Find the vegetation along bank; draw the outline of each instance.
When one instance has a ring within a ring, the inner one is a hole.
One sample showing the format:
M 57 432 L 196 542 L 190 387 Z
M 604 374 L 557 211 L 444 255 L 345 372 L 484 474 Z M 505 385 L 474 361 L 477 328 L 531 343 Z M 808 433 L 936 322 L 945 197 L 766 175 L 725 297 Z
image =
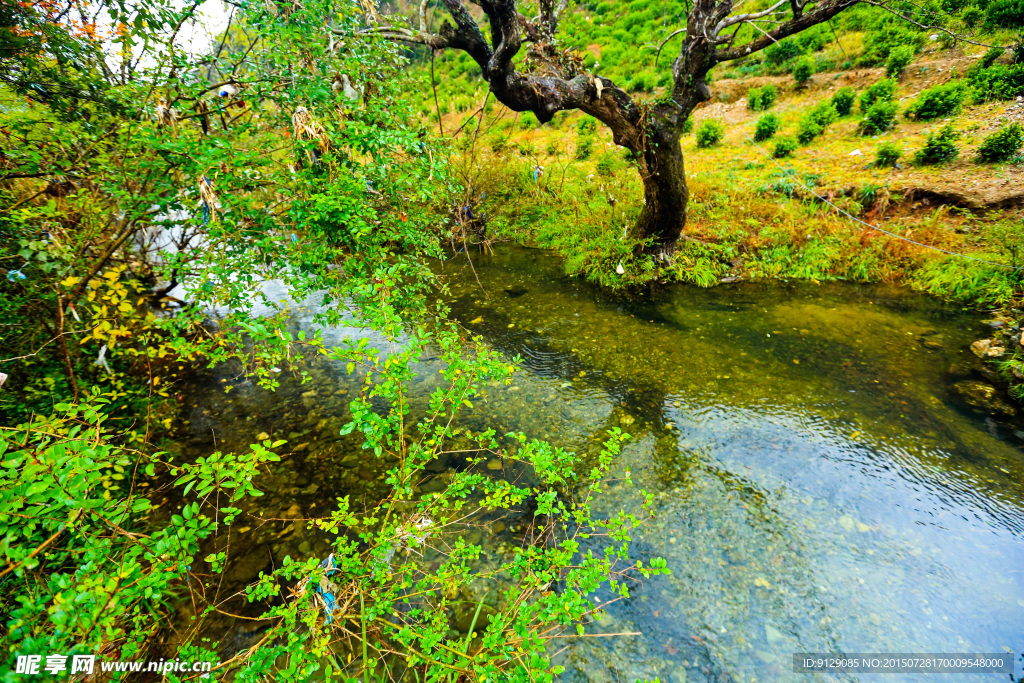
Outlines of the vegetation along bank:
M 691 387 L 630 386 L 583 443 L 572 451 L 539 421 L 479 419 L 490 392 L 519 390 L 519 345 L 473 327 L 490 323 L 439 261 L 490 254 L 501 241 L 555 251 L 566 273 L 610 296 L 654 296 L 677 283 L 845 281 L 904 285 L 985 313 L 992 332 L 970 346 L 978 364 L 956 371 L 966 405 L 1012 424 L 1024 394 L 1021 297 L 1024 268 L 1024 10 L 1016 0 L 861 4 L 852 0 L 721 2 L 462 3 L 235 2 L 218 22 L 201 13 L 213 2 L 64 3 L 38 0 L 0 7 L 0 613 L 5 623 L 3 680 L 21 681 L 52 655 L 112 662 L 170 660 L 207 663 L 216 676 L 237 680 L 552 680 L 565 670 L 560 643 L 608 625 L 608 605 L 675 571 L 647 541 L 656 497 L 620 466 L 629 443 L 662 444 L 680 429 L 640 413 Z M 276 429 L 191 450 L 182 435 L 203 422 L 196 387 L 206 380 L 248 397 L 274 390 L 301 407 Z M 296 511 L 322 484 L 295 472 L 329 450 L 360 485 Z M 708 649 L 671 668 L 673 678 L 742 679 Z M 535 395 L 554 414 L 554 395 L 605 372 L 598 349 L 585 366 Z M 938 353 L 943 344 L 916 320 L 915 342 Z M 499 284 L 493 271 L 471 272 L 477 286 Z M 328 450 L 305 441 L 311 417 Z M 891 331 L 892 321 L 867 315 L 870 329 Z M 844 531 L 873 527 L 836 514 Z M 175 669 L 166 680 L 194 680 L 196 672 Z M 132 672 L 105 671 L 94 680 L 132 678 Z M 538 331 L 571 316 L 534 320 Z M 513 302 L 527 290 L 503 287 Z

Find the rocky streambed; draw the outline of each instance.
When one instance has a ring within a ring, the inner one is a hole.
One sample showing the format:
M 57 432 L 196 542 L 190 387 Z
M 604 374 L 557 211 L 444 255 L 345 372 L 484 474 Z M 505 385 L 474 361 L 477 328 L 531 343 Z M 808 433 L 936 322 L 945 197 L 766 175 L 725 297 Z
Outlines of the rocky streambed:
M 794 652 L 997 652 L 1024 649 L 1024 440 L 1014 406 L 985 376 L 990 370 L 970 345 L 993 334 L 974 314 L 896 288 L 841 285 L 734 284 L 706 290 L 677 286 L 642 295 L 614 295 L 563 276 L 559 263 L 547 252 L 509 247 L 473 260 L 478 278 L 458 259 L 444 266 L 455 316 L 493 347 L 524 361 L 511 386 L 492 386 L 462 419 L 472 429 L 518 430 L 581 451 L 595 450 L 613 425 L 633 435 L 615 463 L 615 477 L 630 471 L 634 487 L 615 482 L 598 501 L 606 511 L 637 506 L 639 488 L 655 495 L 657 516 L 634 540 L 634 553 L 667 558 L 673 574 L 636 586 L 628 600 L 612 601 L 594 633 L 642 632 L 640 636 L 579 639 L 557 654 L 566 681 L 791 681 Z M 262 482 L 266 494 L 241 535 L 227 581 L 239 586 L 288 556 L 325 556 L 330 544 L 304 522 L 345 494 L 354 499 L 382 494 L 382 464 L 360 450 L 358 440 L 339 435 L 356 384 L 341 367 L 319 362 L 306 385 L 285 379 L 274 394 L 238 381 L 225 370 L 191 389 L 175 449 L 187 457 L 219 450 L 238 450 L 259 436 L 288 439 L 282 463 Z M 464 533 L 484 545 L 481 570 L 510 553 L 528 519 L 482 519 Z M 436 490 L 459 461 L 433 463 L 418 490 Z M 235 627 L 221 639 L 225 650 L 258 640 L 258 628 Z M 423 396 L 434 387 L 437 362 L 426 357 L 414 391 Z M 469 628 L 467 615 L 454 615 L 452 629 Z M 494 461 L 494 476 L 517 476 Z M 297 314 L 295 327 L 309 326 L 309 315 Z M 331 330 L 337 339 L 353 330 Z

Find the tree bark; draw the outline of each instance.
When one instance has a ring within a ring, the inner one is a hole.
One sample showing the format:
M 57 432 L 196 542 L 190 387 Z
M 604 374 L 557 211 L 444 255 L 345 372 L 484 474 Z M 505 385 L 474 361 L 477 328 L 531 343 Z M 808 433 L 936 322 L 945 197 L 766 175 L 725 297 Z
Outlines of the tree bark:
M 646 251 L 664 255 L 671 255 L 686 223 L 689 191 L 686 180 L 684 159 L 681 148 L 679 133 L 655 124 L 643 153 L 640 171 L 644 187 L 644 205 L 633 229 L 634 236 L 643 239 L 651 239 Z

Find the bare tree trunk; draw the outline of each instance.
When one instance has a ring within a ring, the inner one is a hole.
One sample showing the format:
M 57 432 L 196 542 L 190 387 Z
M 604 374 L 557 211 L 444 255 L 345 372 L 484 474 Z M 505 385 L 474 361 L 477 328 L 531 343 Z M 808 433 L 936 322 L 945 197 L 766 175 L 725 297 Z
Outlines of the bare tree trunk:
M 635 237 L 652 240 L 645 250 L 652 253 L 671 255 L 686 223 L 689 192 L 686 180 L 684 160 L 681 149 L 679 132 L 654 124 L 651 137 L 644 148 L 640 170 L 644 188 L 644 205 L 633 231 Z

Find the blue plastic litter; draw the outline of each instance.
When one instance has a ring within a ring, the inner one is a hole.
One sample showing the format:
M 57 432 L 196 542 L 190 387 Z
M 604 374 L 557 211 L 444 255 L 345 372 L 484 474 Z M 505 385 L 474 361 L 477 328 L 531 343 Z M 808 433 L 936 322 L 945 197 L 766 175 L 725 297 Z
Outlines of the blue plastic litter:
M 20 270 L 10 270 L 7 274 L 7 281 L 14 282 L 27 279 L 27 276 Z
M 292 242 L 294 243 L 298 241 L 295 233 L 291 233 Z
M 325 623 L 333 623 L 333 613 L 337 608 L 337 601 L 336 597 L 330 590 L 319 583 L 313 585 L 312 590 L 323 598 L 325 605 L 323 609 L 325 619 Z M 325 570 L 325 577 L 337 571 L 334 561 L 334 557 L 332 553 L 324 560 L 320 563 L 319 567 Z

